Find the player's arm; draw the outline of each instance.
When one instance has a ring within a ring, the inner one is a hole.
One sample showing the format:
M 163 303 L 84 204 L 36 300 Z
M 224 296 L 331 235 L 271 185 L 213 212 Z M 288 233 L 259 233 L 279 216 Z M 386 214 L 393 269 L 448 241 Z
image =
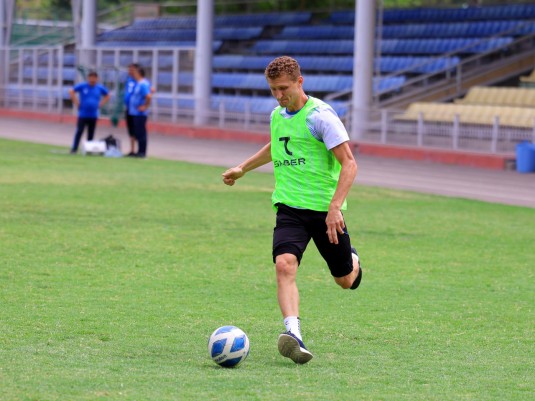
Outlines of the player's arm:
M 149 88 L 146 94 L 145 93 L 144 103 L 138 107 L 138 110 L 141 111 L 146 111 L 149 107 L 151 102 L 152 96 L 150 92 L 150 90 Z
M 99 104 L 99 108 L 101 108 L 110 100 L 110 96 L 108 92 L 106 92 L 108 91 L 104 92 L 104 95 Z
M 237 166 L 229 169 L 222 174 L 224 184 L 232 186 L 235 182 L 235 181 L 240 178 L 248 172 L 268 163 L 272 161 L 271 154 L 271 141 L 263 147 L 255 154 Z
M 75 88 L 71 88 L 69 91 L 69 95 L 74 106 L 74 107 L 78 108 L 79 104 L 79 100 L 76 94 Z
M 341 165 L 341 170 L 336 190 L 332 198 L 329 208 L 326 220 L 327 228 L 327 234 L 331 243 L 338 244 L 338 239 L 337 232 L 343 234 L 345 225 L 341 210 L 342 205 L 347 196 L 356 177 L 357 173 L 357 165 L 348 142 L 345 142 L 331 149 L 334 155 Z

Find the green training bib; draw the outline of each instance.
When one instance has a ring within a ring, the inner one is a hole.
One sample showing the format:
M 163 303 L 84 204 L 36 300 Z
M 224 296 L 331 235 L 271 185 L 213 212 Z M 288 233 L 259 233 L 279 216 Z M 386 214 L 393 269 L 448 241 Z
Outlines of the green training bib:
M 328 211 L 330 203 L 337 187 L 341 166 L 332 151 L 328 150 L 323 142 L 319 141 L 311 134 L 306 121 L 309 114 L 316 108 L 325 103 L 318 99 L 310 97 L 302 109 L 290 118 L 286 118 L 280 115 L 281 106 L 275 109 L 271 123 L 271 154 L 274 166 L 275 184 L 275 189 L 272 195 L 272 202 L 274 206 L 278 203 L 282 203 L 292 207 L 320 211 Z M 345 199 L 341 209 L 346 209 Z

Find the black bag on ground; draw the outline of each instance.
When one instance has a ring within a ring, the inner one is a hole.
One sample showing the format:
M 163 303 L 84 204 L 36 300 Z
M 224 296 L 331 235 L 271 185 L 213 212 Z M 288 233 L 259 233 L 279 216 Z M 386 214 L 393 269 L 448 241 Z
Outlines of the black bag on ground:
M 119 142 L 119 140 L 114 137 L 112 136 L 114 135 L 110 135 L 105 138 L 102 140 L 106 142 L 106 148 L 109 149 L 113 147 L 115 148 L 119 148 L 120 147 Z

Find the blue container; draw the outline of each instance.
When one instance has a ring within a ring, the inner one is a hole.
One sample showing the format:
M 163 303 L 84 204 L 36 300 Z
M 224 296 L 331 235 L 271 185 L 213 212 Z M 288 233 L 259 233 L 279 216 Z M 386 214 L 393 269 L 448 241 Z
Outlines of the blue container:
M 535 144 L 528 142 L 522 142 L 516 145 L 516 164 L 517 172 L 522 173 L 526 173 L 535 172 Z

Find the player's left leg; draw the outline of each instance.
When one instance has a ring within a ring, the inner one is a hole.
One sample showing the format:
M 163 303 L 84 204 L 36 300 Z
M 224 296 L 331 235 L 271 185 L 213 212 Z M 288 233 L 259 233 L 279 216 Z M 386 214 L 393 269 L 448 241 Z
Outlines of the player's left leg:
M 138 151 L 135 156 L 142 158 L 146 157 L 147 145 L 147 131 L 146 126 L 147 120 L 147 116 L 141 116 L 134 116 L 134 122 L 136 137 L 138 144 Z
M 359 258 L 355 248 L 351 244 L 350 236 L 345 226 L 343 234 L 338 234 L 338 244 L 333 244 L 329 242 L 326 230 L 327 229 L 324 218 L 320 221 L 321 216 L 318 220 L 312 237 L 320 253 L 326 262 L 336 283 L 344 289 L 355 289 L 359 286 L 362 276 L 362 271 Z
M 93 140 L 97 122 L 97 118 L 87 118 L 86 121 L 88 133 L 87 132 L 88 140 L 88 141 L 92 141 Z
M 81 117 L 78 117 L 77 121 L 77 125 L 73 141 L 70 152 L 74 154 L 75 153 L 77 152 L 79 145 L 85 126 L 85 119 Z

